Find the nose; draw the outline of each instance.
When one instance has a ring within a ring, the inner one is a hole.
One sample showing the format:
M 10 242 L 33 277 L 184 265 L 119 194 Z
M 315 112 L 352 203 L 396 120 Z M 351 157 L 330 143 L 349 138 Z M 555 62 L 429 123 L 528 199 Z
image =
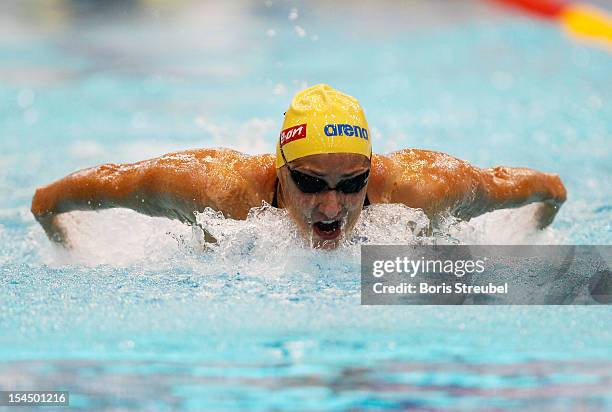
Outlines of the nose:
M 342 207 L 338 193 L 334 190 L 329 190 L 320 194 L 320 201 L 318 207 L 319 211 L 329 218 L 333 218 L 337 217 L 342 209 Z

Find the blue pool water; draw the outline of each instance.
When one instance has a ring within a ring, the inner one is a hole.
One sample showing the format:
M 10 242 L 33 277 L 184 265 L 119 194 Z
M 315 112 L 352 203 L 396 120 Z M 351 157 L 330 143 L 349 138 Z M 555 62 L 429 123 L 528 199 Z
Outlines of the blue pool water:
M 184 148 L 225 146 L 251 153 L 272 152 L 282 115 L 294 91 L 322 81 L 360 98 L 374 132 L 374 151 L 383 153 L 410 146 L 443 151 L 485 168 L 496 165 L 523 166 L 560 173 L 570 195 L 553 226 L 540 233 L 533 230 L 532 208 L 498 212 L 448 228 L 448 236 L 465 243 L 612 244 L 612 103 L 612 54 L 568 39 L 556 26 L 507 13 L 480 2 L 343 3 L 336 5 L 272 1 L 219 5 L 184 2 L 178 5 L 100 7 L 94 2 L 73 3 L 70 10 L 10 1 L 0 4 L 0 333 L 0 389 L 70 390 L 72 408 L 155 410 L 384 410 L 612 410 L 612 314 L 609 307 L 458 307 L 412 306 L 368 307 L 359 305 L 359 249 L 354 244 L 328 254 L 299 247 L 284 213 L 264 209 L 243 223 L 208 214 L 199 217 L 223 239 L 211 254 L 198 249 L 197 234 L 177 223 L 120 210 L 72 214 L 63 220 L 78 245 L 72 253 L 53 248 L 28 212 L 34 189 L 77 169 L 100 163 L 133 161 Z M 410 242 L 410 234 L 401 230 L 401 222 L 422 218 L 417 213 L 400 207 L 376 208 L 362 219 L 360 230 L 374 243 Z

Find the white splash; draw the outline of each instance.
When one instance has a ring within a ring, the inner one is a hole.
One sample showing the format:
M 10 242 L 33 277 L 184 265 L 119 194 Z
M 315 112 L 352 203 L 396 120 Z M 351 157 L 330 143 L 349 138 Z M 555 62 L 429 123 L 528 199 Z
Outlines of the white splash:
M 536 231 L 532 216 L 533 210 L 528 207 L 491 213 L 468 222 L 461 222 L 451 218 L 441 221 L 438 228 L 431 228 L 430 221 L 422 211 L 397 204 L 368 206 L 362 213 L 353 231 L 338 249 L 332 251 L 312 250 L 302 238 L 285 210 L 276 209 L 265 203 L 260 207 L 252 209 L 246 220 L 236 220 L 224 217 L 222 213 L 209 209 L 196 215 L 198 225 L 210 233 L 218 242 L 214 243 L 204 242 L 203 231 L 168 219 L 143 216 L 129 210 L 119 209 L 97 212 L 75 212 L 61 216 L 61 223 L 67 230 L 73 250 L 66 250 L 49 244 L 39 227 L 33 226 L 31 236 L 43 261 L 50 266 L 61 266 L 73 264 L 90 266 L 107 265 L 118 267 L 132 267 L 136 265 L 150 270 L 186 267 L 199 273 L 236 273 L 241 271 L 264 276 L 281 276 L 288 273 L 307 273 L 337 270 L 358 264 L 361 244 L 543 244 L 560 243 L 556 232 L 551 229 Z

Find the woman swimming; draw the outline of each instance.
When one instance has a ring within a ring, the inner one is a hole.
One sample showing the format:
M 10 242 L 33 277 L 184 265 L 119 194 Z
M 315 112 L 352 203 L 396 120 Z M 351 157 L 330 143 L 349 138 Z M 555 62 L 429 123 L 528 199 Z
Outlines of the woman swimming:
M 32 202 L 32 212 L 51 240 L 64 244 L 69 244 L 66 233 L 56 219 L 59 214 L 77 210 L 94 210 L 118 207 L 129 208 L 144 214 L 178 219 L 189 224 L 196 224 L 195 214 L 208 206 L 231 218 L 245 219 L 250 208 L 260 206 L 262 201 L 285 208 L 304 236 L 312 239 L 314 247 L 335 248 L 343 235 L 352 230 L 364 206 L 371 203 L 399 203 L 424 210 L 432 219 L 445 212 L 466 220 L 496 209 L 518 207 L 535 202 L 541 202 L 537 215 L 539 229 L 549 225 L 566 199 L 566 190 L 558 175 L 539 172 L 531 169 L 502 167 L 482 169 L 445 154 L 426 150 L 406 149 L 386 155 L 372 154 L 370 129 L 358 100 L 321 83 L 301 91 L 294 97 L 286 113 L 274 156 L 270 154 L 251 156 L 229 149 L 198 149 L 168 154 L 160 157 L 131 164 L 107 164 L 79 171 L 37 190 Z

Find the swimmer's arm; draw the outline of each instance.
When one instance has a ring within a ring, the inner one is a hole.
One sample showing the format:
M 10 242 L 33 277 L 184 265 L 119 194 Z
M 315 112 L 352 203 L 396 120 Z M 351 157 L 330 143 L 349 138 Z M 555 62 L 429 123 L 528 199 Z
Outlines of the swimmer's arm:
M 31 211 L 51 241 L 67 245 L 68 241 L 66 230 L 61 225 L 59 219 L 60 214 L 76 211 L 89 211 L 121 207 L 131 209 L 150 216 L 168 216 L 172 213 L 168 209 L 169 205 L 153 188 L 158 168 L 154 161 L 146 161 L 128 165 L 106 164 L 78 171 L 46 186 L 37 189 L 32 201 Z M 162 190 L 161 186 L 157 189 Z
M 66 243 L 66 234 L 56 218 L 63 213 L 80 210 L 95 210 L 111 208 L 128 208 L 147 215 L 177 219 L 185 223 L 195 223 L 195 212 L 211 207 L 233 218 L 244 218 L 251 207 L 260 205 L 262 200 L 268 200 L 267 188 L 272 193 L 273 179 L 268 172 L 274 173 L 272 157 L 268 155 L 258 156 L 247 156 L 235 151 L 224 149 L 202 149 L 169 154 L 155 159 L 125 165 L 107 164 L 76 172 L 37 190 L 33 199 L 31 209 L 34 216 L 41 225 L 50 239 L 59 243 Z
M 445 212 L 466 220 L 497 209 L 519 207 L 535 202 L 542 202 L 537 215 L 538 227 L 543 228 L 550 224 L 566 198 L 566 190 L 558 175 L 539 172 L 531 169 L 502 167 L 482 169 L 443 153 L 424 150 L 405 149 L 386 156 L 378 156 L 374 157 L 372 182 L 378 178 L 380 190 L 373 189 L 372 197 L 384 203 L 403 203 L 410 207 L 423 209 L 427 215 L 433 218 Z
M 540 201 L 536 216 L 538 228 L 544 228 L 551 224 L 560 208 L 566 200 L 567 194 L 566 188 L 557 174 L 549 174 L 526 168 L 513 168 L 500 166 L 495 168 L 483 169 L 477 169 L 481 180 L 480 185 L 481 189 L 479 194 L 485 206 L 484 212 L 504 208 L 514 208 Z

